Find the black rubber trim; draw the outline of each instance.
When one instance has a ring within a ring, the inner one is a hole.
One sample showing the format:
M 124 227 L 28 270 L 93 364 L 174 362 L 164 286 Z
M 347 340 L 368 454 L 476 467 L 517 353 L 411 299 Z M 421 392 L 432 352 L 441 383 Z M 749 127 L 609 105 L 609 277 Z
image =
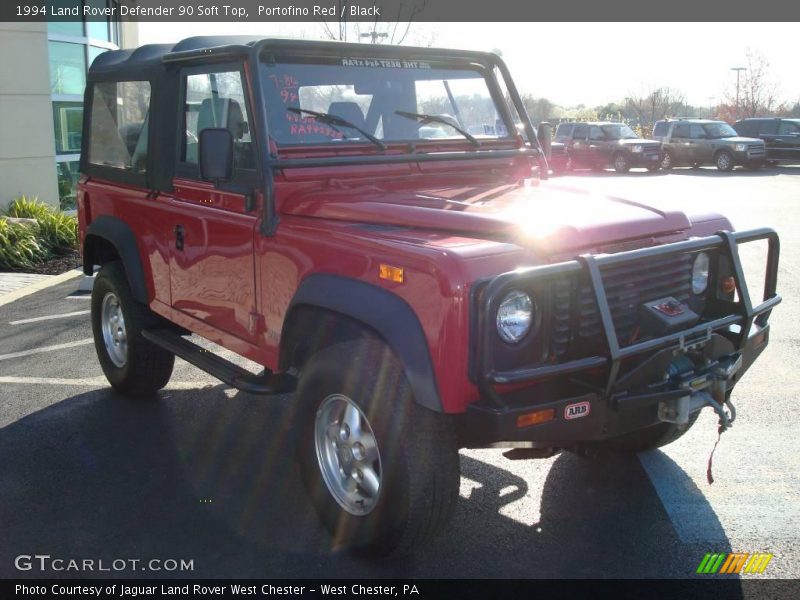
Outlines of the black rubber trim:
M 411 307 L 400 297 L 386 290 L 364 282 L 340 276 L 327 274 L 316 274 L 308 277 L 301 283 L 287 311 L 288 316 L 295 306 L 306 305 L 325 309 L 345 315 L 372 328 L 381 336 L 402 362 L 417 403 L 440 413 L 443 409 L 426 338 L 419 320 Z
M 126 275 L 134 298 L 138 303 L 148 304 L 147 290 L 136 237 L 128 225 L 118 218 L 105 215 L 98 216 L 88 227 L 85 236 L 83 264 L 84 272 L 88 275 L 92 275 L 95 256 L 91 254 L 91 245 L 87 248 L 86 244 L 91 236 L 106 240 L 114 246 L 124 266 Z
M 267 370 L 261 375 L 254 374 L 205 349 L 182 337 L 174 331 L 162 328 L 142 331 L 142 336 L 162 348 L 172 353 L 231 386 L 248 393 L 260 395 L 275 395 L 293 392 L 296 386 L 296 378 L 285 374 L 276 375 Z

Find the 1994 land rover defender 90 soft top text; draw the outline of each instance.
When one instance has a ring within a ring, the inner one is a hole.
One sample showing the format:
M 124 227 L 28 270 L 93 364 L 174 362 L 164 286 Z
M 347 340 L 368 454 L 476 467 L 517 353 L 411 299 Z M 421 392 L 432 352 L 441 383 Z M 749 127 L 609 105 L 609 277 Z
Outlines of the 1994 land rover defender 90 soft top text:
M 504 63 L 492 53 L 235 37 L 188 39 L 177 44 L 103 53 L 93 63 L 88 78 L 79 211 L 85 272 L 100 266 L 92 294 L 92 323 L 100 365 L 116 391 L 134 396 L 151 395 L 168 383 L 176 354 L 240 390 L 266 396 L 291 392 L 294 450 L 311 500 L 339 546 L 367 549 L 374 555 L 402 554 L 418 546 L 444 525 L 459 496 L 459 447 L 517 446 L 517 457 L 565 449 L 586 453 L 606 448 L 633 452 L 670 443 L 690 427 L 702 407 L 709 406 L 728 424 L 731 389 L 768 343 L 770 310 L 781 300 L 776 293 L 778 238 L 770 229 L 734 233 L 724 216 L 662 212 L 640 204 L 560 190 L 536 179 L 548 137 L 534 131 Z M 769 241 L 764 298 L 750 301 L 737 246 L 755 240 Z M 265 367 L 256 375 L 194 344 L 187 334 L 197 334 Z

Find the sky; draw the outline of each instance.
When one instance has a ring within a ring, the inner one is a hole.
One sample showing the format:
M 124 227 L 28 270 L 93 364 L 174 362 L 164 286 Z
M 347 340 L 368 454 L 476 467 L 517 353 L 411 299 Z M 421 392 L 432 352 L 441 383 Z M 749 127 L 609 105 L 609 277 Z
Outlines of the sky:
M 413 23 L 405 43 L 501 52 L 521 92 L 547 98 L 558 105 L 569 107 L 581 104 L 591 107 L 622 100 L 627 96 L 642 95 L 650 87 L 668 86 L 684 93 L 689 104 L 700 106 L 716 105 L 722 101 L 727 91 L 735 88 L 736 74 L 731 68 L 746 65 L 745 56 L 748 48 L 766 56 L 781 100 L 793 104 L 800 101 L 800 79 L 797 61 L 797 23 Z M 172 42 L 194 35 L 247 34 L 315 39 L 324 37 L 321 23 L 146 23 L 139 26 L 139 44 Z

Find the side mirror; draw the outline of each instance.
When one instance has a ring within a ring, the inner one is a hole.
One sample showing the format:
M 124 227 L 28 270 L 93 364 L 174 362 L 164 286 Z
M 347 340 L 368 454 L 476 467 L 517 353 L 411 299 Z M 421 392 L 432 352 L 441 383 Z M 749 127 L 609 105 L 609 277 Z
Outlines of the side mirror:
M 201 131 L 199 137 L 199 165 L 201 178 L 216 183 L 229 180 L 232 176 L 233 162 L 233 135 L 227 128 L 206 128 Z
M 552 136 L 552 125 L 547 122 L 541 122 L 538 127 L 537 132 L 537 138 L 544 154 L 547 159 L 551 158 Z

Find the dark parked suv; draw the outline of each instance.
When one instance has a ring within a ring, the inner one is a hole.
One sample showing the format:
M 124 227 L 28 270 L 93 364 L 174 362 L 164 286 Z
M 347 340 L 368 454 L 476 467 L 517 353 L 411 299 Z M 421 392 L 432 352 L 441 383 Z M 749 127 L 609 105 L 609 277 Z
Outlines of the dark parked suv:
M 581 166 L 596 169 L 601 169 L 611 166 L 618 172 L 626 172 L 633 167 L 643 167 L 652 171 L 659 170 L 663 158 L 661 144 L 653 141 L 640 138 L 632 129 L 623 123 L 603 122 L 591 122 L 587 123 L 563 123 L 558 125 L 555 141 L 566 144 L 572 166 Z
M 800 163 L 800 119 L 768 118 L 749 118 L 738 121 L 733 127 L 739 135 L 762 139 L 766 146 L 766 157 L 770 160 L 791 160 Z
M 763 141 L 759 139 L 739 136 L 734 128 L 722 121 L 688 118 L 655 121 L 652 137 L 663 143 L 664 153 L 662 167 L 668 169 L 674 166 L 686 165 L 698 167 L 704 164 L 713 164 L 721 171 L 730 171 L 737 165 L 743 165 L 749 168 L 761 168 L 765 159 L 765 146 Z

